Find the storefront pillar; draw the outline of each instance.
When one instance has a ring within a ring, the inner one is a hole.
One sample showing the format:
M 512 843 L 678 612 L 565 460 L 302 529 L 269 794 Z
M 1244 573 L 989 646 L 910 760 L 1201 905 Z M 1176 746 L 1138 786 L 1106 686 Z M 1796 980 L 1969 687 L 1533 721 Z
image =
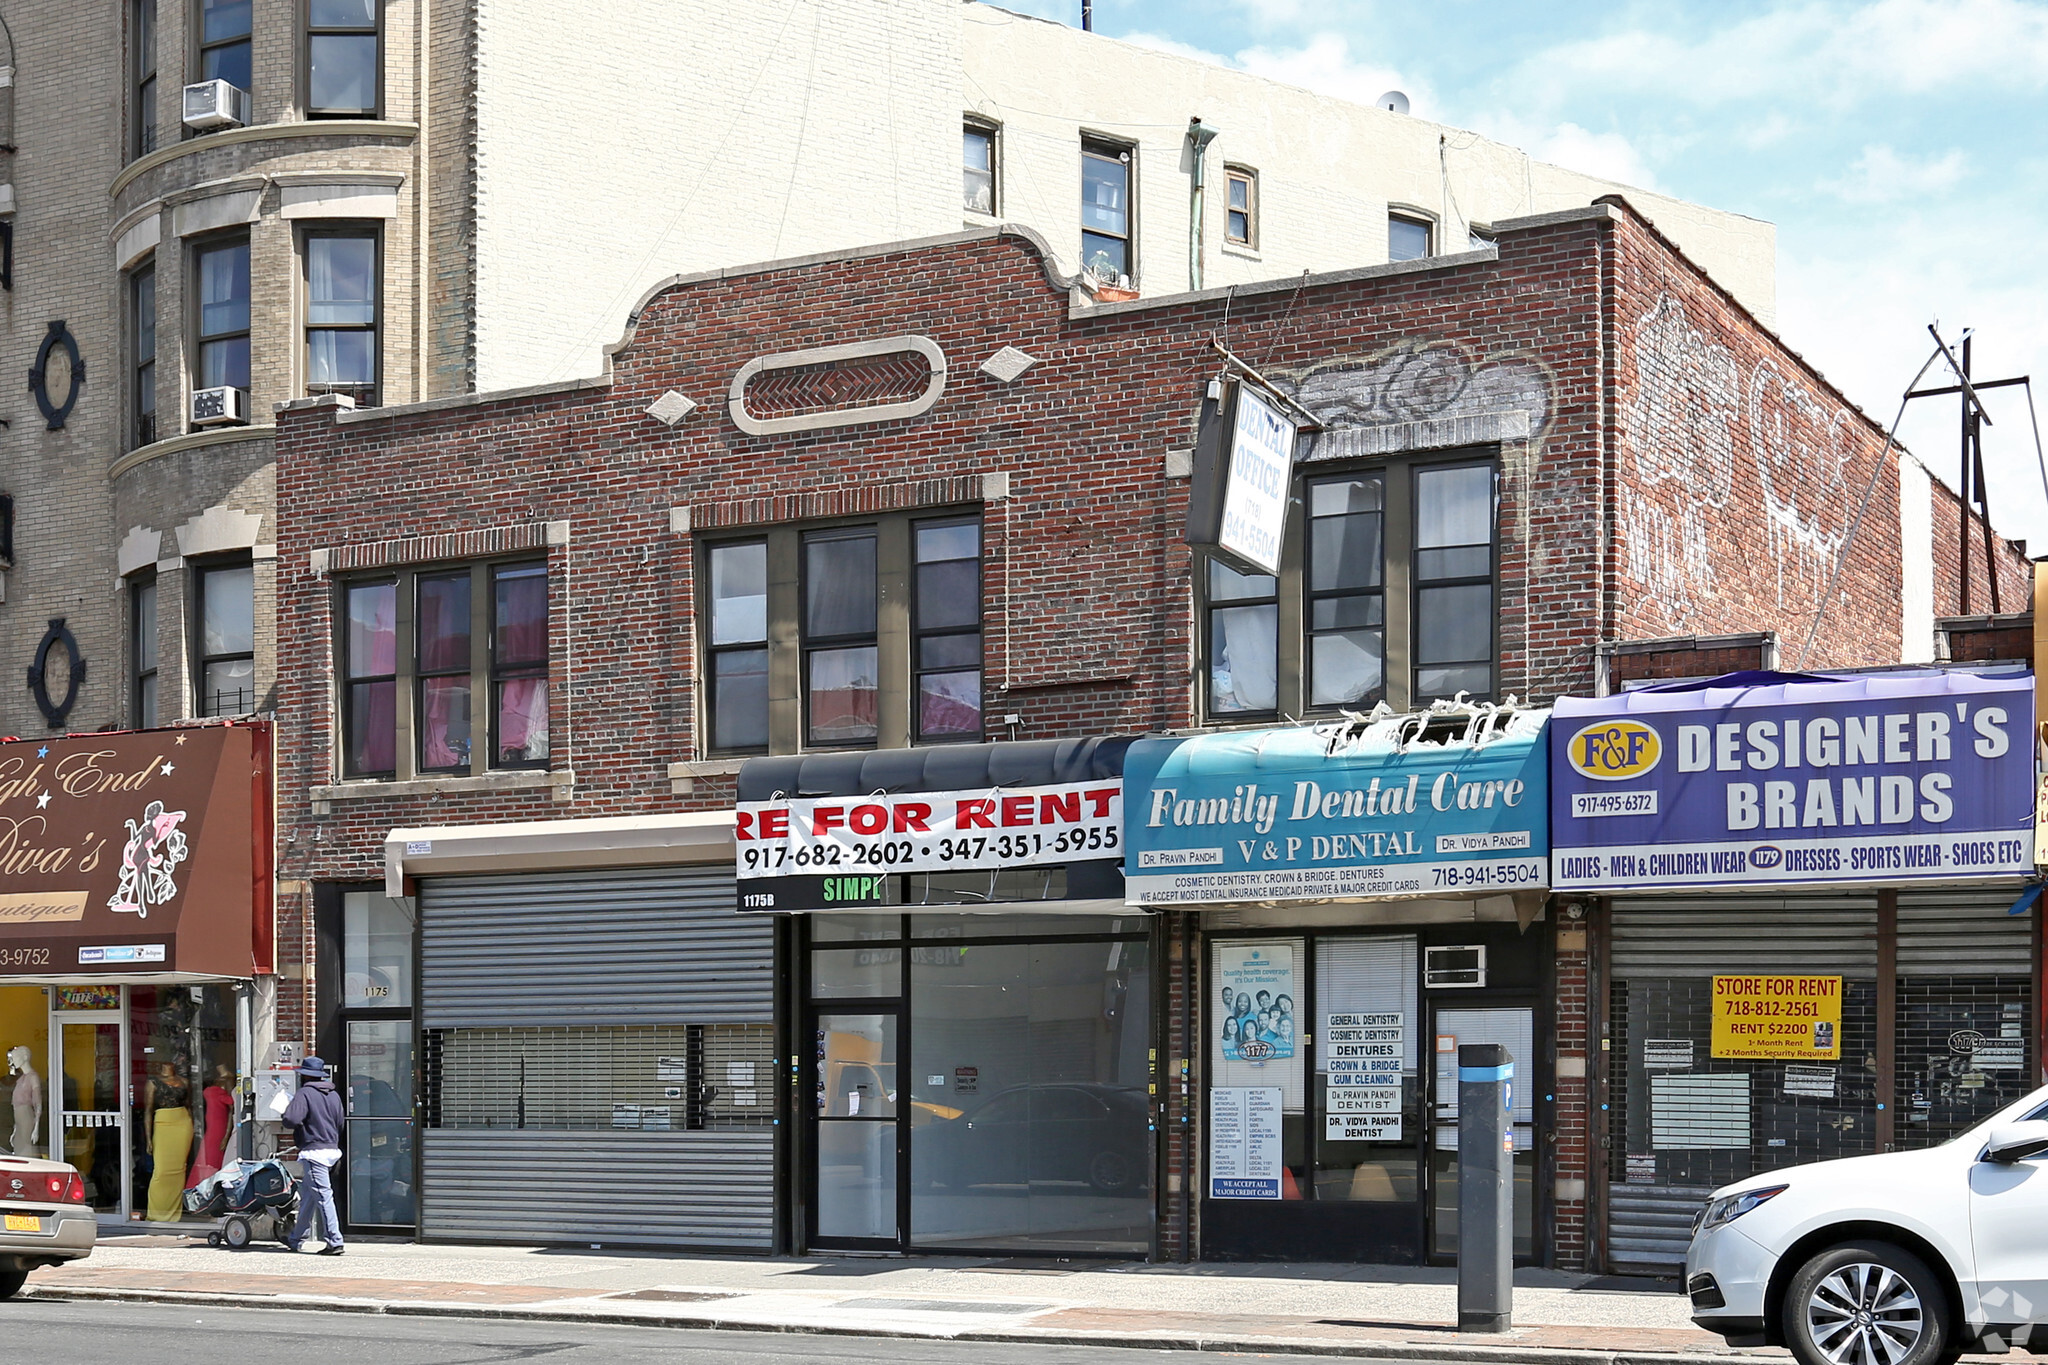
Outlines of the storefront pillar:
M 1554 1197 L 1548 1262 L 1564 1268 L 1582 1268 L 1586 1259 L 1587 1199 L 1593 1165 L 1588 1110 L 1588 1043 L 1591 1021 L 1591 958 L 1586 909 L 1582 901 L 1557 902 L 1551 988 L 1555 1054 L 1554 1081 L 1549 1140 Z M 1529 1059 L 1524 1071 L 1533 1072 L 1534 1059 Z
M 1898 929 L 1898 889 L 1882 888 L 1877 894 L 1877 1022 L 1875 1040 L 1876 1073 L 1873 1078 L 1874 1100 L 1874 1144 L 1878 1153 L 1896 1150 L 1896 1107 L 1895 1088 L 1897 1041 Z

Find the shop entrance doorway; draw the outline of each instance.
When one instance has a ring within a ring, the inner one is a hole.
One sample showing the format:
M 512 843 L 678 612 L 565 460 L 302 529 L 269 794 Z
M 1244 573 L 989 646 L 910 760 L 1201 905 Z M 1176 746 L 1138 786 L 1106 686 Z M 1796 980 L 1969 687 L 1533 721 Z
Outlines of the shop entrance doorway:
M 820 1248 L 897 1250 L 903 1245 L 901 1148 L 898 1115 L 897 1052 L 901 1020 L 900 1005 L 864 1001 L 854 1010 L 818 1010 L 812 1021 L 816 1121 L 812 1245 Z
M 128 1107 L 123 1100 L 123 1079 L 130 1072 L 122 1010 L 108 1011 L 60 1011 L 52 1016 L 50 1081 L 46 1099 L 52 1155 L 77 1167 L 83 1179 L 89 1204 L 101 1215 L 125 1220 L 129 1216 L 134 1179 L 133 1146 L 129 1139 Z
M 1433 1011 L 1434 1070 L 1431 1251 L 1434 1258 L 1455 1259 L 1458 1245 L 1458 1122 L 1459 1118 L 1458 1049 L 1461 1045 L 1493 1043 L 1504 1046 L 1515 1062 L 1511 1086 L 1515 1236 L 1514 1255 L 1523 1260 L 1534 1254 L 1535 1133 L 1534 1120 L 1536 1058 L 1534 1048 L 1534 1011 L 1529 1007 L 1447 1008 L 1439 1004 Z

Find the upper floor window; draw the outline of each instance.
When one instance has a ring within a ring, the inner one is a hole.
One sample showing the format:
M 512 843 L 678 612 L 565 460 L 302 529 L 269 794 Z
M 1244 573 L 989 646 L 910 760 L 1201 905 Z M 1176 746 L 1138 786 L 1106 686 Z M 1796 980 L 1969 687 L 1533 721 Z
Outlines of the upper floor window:
M 968 122 L 963 128 L 963 206 L 968 211 L 992 215 L 996 212 L 996 130 L 986 125 Z
M 351 582 L 343 588 L 345 624 L 341 637 L 342 768 L 347 777 L 371 777 L 440 773 L 480 773 L 491 769 L 545 767 L 549 759 L 548 592 L 545 564 L 524 562 L 468 565 L 406 571 L 387 578 Z
M 919 517 L 905 514 L 867 523 L 771 530 L 766 535 L 711 543 L 705 551 L 704 631 L 705 721 L 711 750 L 793 752 L 809 747 L 898 747 L 912 743 L 979 739 L 983 731 L 980 523 L 971 515 Z
M 1231 243 L 1248 247 L 1257 246 L 1257 173 L 1244 167 L 1226 167 L 1226 211 L 1225 240 Z
M 1389 260 L 1394 262 L 1425 258 L 1432 254 L 1433 226 L 1428 220 L 1392 212 L 1388 221 Z
M 156 78 L 157 70 L 156 41 L 157 0 L 131 0 L 130 40 L 133 75 L 133 100 L 130 115 L 132 132 L 131 155 L 139 157 L 153 151 L 157 144 Z
M 1111 284 L 1127 284 L 1133 273 L 1134 257 L 1131 228 L 1131 148 L 1108 143 L 1085 140 L 1082 149 L 1082 266 L 1099 280 Z
M 1401 711 L 1462 692 L 1481 700 L 1495 693 L 1495 471 L 1491 461 L 1392 464 L 1383 468 L 1303 478 L 1300 504 L 1306 513 L 1290 526 L 1279 577 L 1240 574 L 1219 560 L 1208 561 L 1204 580 L 1207 713 L 1217 720 L 1343 708 L 1366 710 L 1383 700 Z
M 156 439 L 155 415 L 156 411 L 156 335 L 155 271 L 152 264 L 135 270 L 130 277 L 131 380 L 134 421 L 132 444 L 136 446 L 149 444 Z
M 157 723 L 158 704 L 157 582 L 154 573 L 139 573 L 129 580 L 130 634 L 130 700 L 133 723 L 136 728 L 149 728 Z
M 195 574 L 197 638 L 195 674 L 199 682 L 197 714 L 207 717 L 241 715 L 256 708 L 254 648 L 254 570 L 249 562 L 201 567 Z
M 312 117 L 374 117 L 379 106 L 380 61 L 379 0 L 306 0 L 306 113 Z
M 203 246 L 195 252 L 195 281 L 198 295 L 196 388 L 231 387 L 247 389 L 250 383 L 250 256 L 246 237 Z
M 306 233 L 303 256 L 305 275 L 305 389 L 308 394 L 346 394 L 360 406 L 375 406 L 378 401 L 378 320 L 379 299 L 378 240 L 373 231 L 322 231 Z
M 199 80 L 219 79 L 245 91 L 252 89 L 252 0 L 198 0 Z

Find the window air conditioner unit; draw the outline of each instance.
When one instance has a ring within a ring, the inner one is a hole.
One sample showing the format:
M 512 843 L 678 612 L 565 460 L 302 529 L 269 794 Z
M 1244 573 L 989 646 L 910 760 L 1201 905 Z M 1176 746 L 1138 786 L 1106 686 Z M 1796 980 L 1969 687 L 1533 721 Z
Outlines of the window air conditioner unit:
M 237 387 L 215 387 L 196 390 L 191 394 L 190 423 L 193 427 L 202 427 L 235 424 L 246 424 L 248 420 L 248 392 Z
M 183 122 L 189 128 L 201 131 L 246 125 L 249 121 L 249 93 L 224 80 L 216 79 L 185 86 L 183 90 Z

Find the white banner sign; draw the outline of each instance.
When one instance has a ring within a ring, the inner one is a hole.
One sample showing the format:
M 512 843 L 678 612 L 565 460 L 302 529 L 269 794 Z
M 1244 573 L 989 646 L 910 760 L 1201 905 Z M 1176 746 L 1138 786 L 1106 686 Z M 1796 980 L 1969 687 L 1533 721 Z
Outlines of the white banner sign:
M 1122 857 L 1122 784 L 1116 781 L 974 791 L 822 798 L 739 803 L 734 817 L 739 879 L 850 873 L 925 872 L 1003 868 Z

